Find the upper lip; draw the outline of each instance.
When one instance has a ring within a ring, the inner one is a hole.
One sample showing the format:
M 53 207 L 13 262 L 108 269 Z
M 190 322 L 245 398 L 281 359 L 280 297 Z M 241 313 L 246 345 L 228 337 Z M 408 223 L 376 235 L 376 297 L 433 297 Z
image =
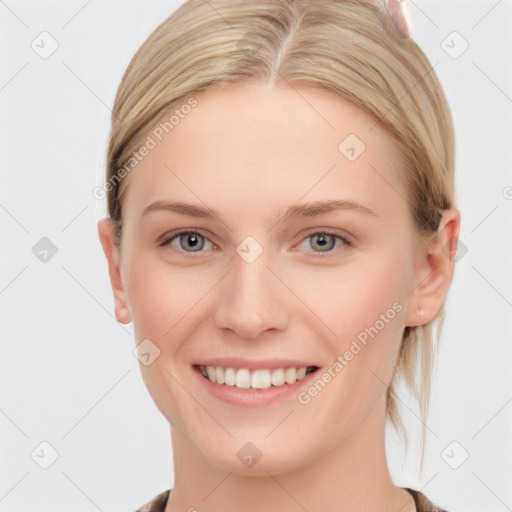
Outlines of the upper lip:
M 200 361 L 193 364 L 195 366 L 208 366 L 239 369 L 243 368 L 250 369 L 271 369 L 286 368 L 319 367 L 310 362 L 288 359 L 255 360 L 249 360 L 231 357 L 233 358 L 216 358 Z

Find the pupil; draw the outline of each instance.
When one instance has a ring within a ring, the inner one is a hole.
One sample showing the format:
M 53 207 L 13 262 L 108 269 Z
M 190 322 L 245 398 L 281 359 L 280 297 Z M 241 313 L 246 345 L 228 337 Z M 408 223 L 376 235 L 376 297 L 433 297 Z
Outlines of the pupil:
M 326 248 L 324 247 L 328 246 L 328 240 L 330 236 L 331 235 L 325 235 L 321 234 L 323 235 L 318 235 L 316 236 L 317 240 L 317 244 L 318 244 L 320 248 Z
M 198 237 L 194 235 L 188 234 L 185 235 L 187 237 L 189 248 L 196 248 L 199 246 Z

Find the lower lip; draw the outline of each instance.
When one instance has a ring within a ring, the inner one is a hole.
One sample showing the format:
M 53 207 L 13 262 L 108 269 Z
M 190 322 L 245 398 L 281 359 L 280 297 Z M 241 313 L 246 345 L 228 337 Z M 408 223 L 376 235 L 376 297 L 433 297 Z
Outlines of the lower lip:
M 266 389 L 258 389 L 252 388 L 246 389 L 242 389 L 232 386 L 214 383 L 203 376 L 198 367 L 193 366 L 193 369 L 201 383 L 212 396 L 229 404 L 241 407 L 261 407 L 273 404 L 286 399 L 294 395 L 298 394 L 302 387 L 307 386 L 317 373 L 318 369 L 310 373 L 300 380 L 292 384 L 286 384 L 279 386 L 272 386 Z

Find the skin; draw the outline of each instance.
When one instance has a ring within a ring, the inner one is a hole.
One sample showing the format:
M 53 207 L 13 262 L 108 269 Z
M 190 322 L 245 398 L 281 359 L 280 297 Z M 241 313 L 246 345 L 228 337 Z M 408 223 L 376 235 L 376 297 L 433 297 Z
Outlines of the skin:
M 121 247 L 115 247 L 109 223 L 104 218 L 98 222 L 98 233 L 108 262 L 117 320 L 133 324 L 137 343 L 148 337 L 162 352 L 152 365 L 139 367 L 151 397 L 170 424 L 175 481 L 166 512 L 186 511 L 193 507 L 202 512 L 335 510 L 339 512 L 411 512 L 416 509 L 410 495 L 391 481 L 385 454 L 385 390 L 393 379 L 403 328 L 427 323 L 437 315 L 453 278 L 454 265 L 444 247 L 458 238 L 460 215 L 456 208 L 444 212 L 437 241 L 424 248 L 416 243 L 405 190 L 398 177 L 399 154 L 393 138 L 372 119 L 352 104 L 323 89 L 303 86 L 241 84 L 194 95 L 199 104 L 129 173 L 123 205 L 123 231 Z M 403 308 L 307 406 L 299 403 L 296 396 L 262 408 L 240 408 L 222 402 L 207 393 L 190 366 L 199 359 L 228 356 L 252 359 L 292 358 L 309 360 L 325 371 L 365 328 L 371 326 L 397 301 Z M 375 218 L 353 211 L 336 210 L 316 216 L 278 222 L 287 206 L 313 201 L 344 198 L 359 202 L 377 213 Z M 220 218 L 204 219 L 166 211 L 142 212 L 152 201 L 172 199 L 193 203 L 216 210 Z M 163 247 L 157 246 L 159 237 L 179 228 L 200 229 L 202 252 L 194 252 L 186 235 Z M 367 149 L 352 163 L 337 148 L 349 133 L 357 134 Z M 249 235 L 265 250 L 251 265 L 234 250 Z M 245 467 L 235 455 L 249 441 L 263 454 L 252 468 Z M 354 242 L 349 246 L 330 236 L 322 251 L 317 234 L 327 228 Z

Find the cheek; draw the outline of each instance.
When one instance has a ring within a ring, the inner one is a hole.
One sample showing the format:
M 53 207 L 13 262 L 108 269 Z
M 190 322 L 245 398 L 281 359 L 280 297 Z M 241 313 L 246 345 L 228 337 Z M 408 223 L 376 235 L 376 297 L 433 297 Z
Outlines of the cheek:
M 150 338 L 163 347 L 169 345 L 170 341 L 185 329 L 191 328 L 189 324 L 197 317 L 201 309 L 201 303 L 210 288 L 216 283 L 212 272 L 199 266 L 186 268 L 180 268 L 166 263 L 160 258 L 148 252 L 134 252 L 127 273 L 128 300 L 131 307 L 132 317 L 137 338 Z
M 192 269 L 174 268 L 158 259 L 152 254 L 134 251 L 131 263 L 127 268 L 127 288 L 129 292 L 129 302 L 131 307 L 135 339 L 137 344 L 143 340 L 148 339 L 157 346 L 160 351 L 153 364 L 139 366 L 144 383 L 155 404 L 162 414 L 172 425 L 179 425 L 182 418 L 190 417 L 190 411 L 186 408 L 190 398 L 173 377 L 178 374 L 176 357 L 182 343 L 187 340 L 197 326 L 198 315 L 203 315 L 201 299 L 211 286 L 206 276 L 202 277 Z
M 161 278 L 157 273 L 153 272 L 149 269 L 139 259 L 140 263 L 132 268 L 130 272 L 129 291 L 129 301 L 132 308 L 132 318 L 135 326 L 138 331 L 142 331 L 143 337 L 161 337 L 174 324 L 173 320 L 174 312 L 176 312 L 177 302 L 175 290 L 167 285 L 166 280 Z
M 356 258 L 352 264 L 320 272 L 312 270 L 310 274 L 302 275 L 304 297 L 308 297 L 306 302 L 321 320 L 313 319 L 312 329 L 324 333 L 323 338 L 328 344 L 332 364 L 339 363 L 331 369 L 334 375 L 331 391 L 324 396 L 326 401 L 332 400 L 332 396 L 336 396 L 337 407 L 344 407 L 351 413 L 346 416 L 357 424 L 358 420 L 381 395 L 392 379 L 402 336 L 405 310 L 404 304 L 405 274 L 403 270 L 406 263 L 399 251 L 381 251 Z M 317 328 L 324 325 L 329 326 L 330 330 L 324 327 Z
M 310 290 L 310 296 L 324 322 L 336 333 L 325 336 L 332 357 L 330 369 L 333 375 L 329 390 L 317 404 L 317 408 L 331 408 L 331 414 L 338 415 L 339 409 L 343 410 L 343 418 L 334 429 L 350 432 L 358 426 L 370 409 L 383 394 L 393 377 L 403 329 L 404 317 L 402 264 L 395 258 L 382 258 L 363 263 L 360 259 L 349 272 L 341 272 L 323 280 Z
M 404 308 L 403 300 L 405 295 L 406 283 L 403 260 L 399 259 L 396 254 L 387 254 L 380 252 L 359 257 L 338 267 L 306 269 L 293 279 L 291 274 L 288 282 L 293 282 L 291 288 L 298 291 L 299 297 L 303 297 L 305 302 L 316 318 L 317 325 L 321 327 L 321 333 L 326 333 L 326 339 L 336 339 L 337 350 L 342 350 L 360 333 L 376 323 L 384 315 L 392 319 L 381 332 L 386 337 L 385 331 L 390 331 L 389 325 L 400 323 L 400 310 Z

